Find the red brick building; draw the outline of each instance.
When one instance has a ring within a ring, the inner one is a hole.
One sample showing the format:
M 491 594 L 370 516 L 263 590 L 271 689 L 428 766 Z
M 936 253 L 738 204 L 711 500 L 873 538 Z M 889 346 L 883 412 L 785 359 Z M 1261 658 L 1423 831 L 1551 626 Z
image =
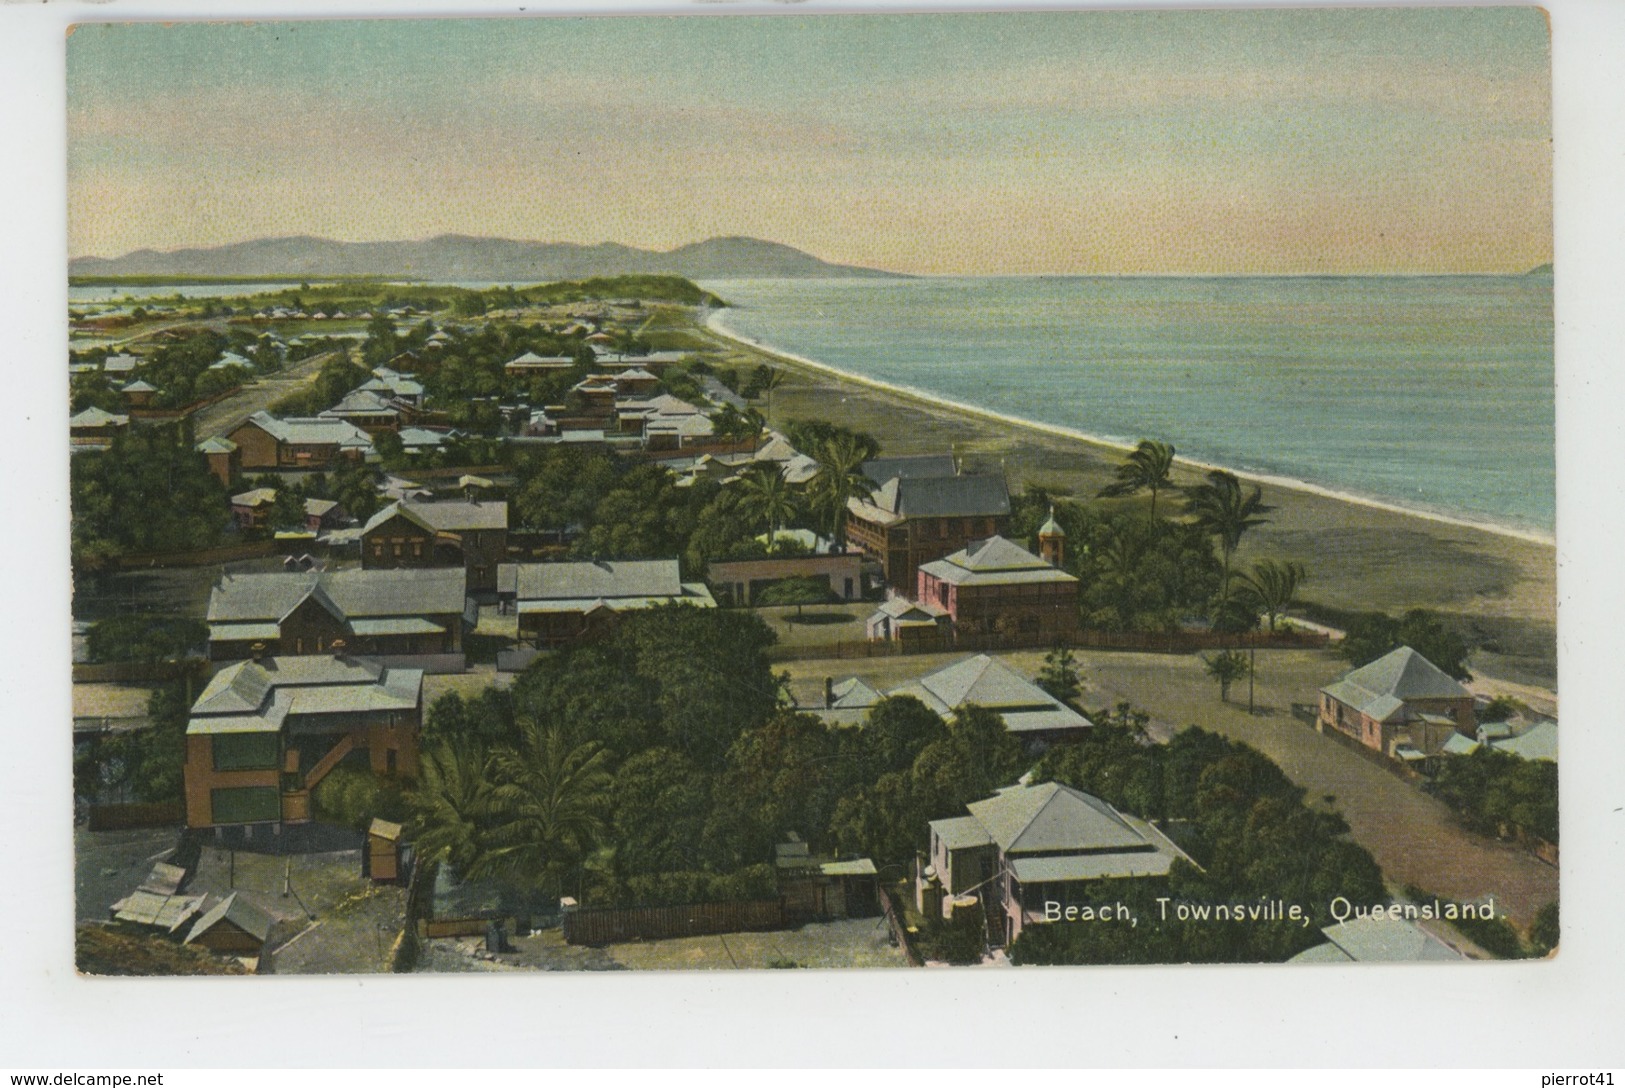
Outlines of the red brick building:
M 938 474 L 954 466 L 951 457 L 895 458 L 864 466 L 872 480 L 877 472 L 894 472 L 867 498 L 852 498 L 847 505 L 846 536 L 849 542 L 882 564 L 887 585 L 906 593 L 915 591 L 919 566 L 950 555 L 973 542 L 1004 533 L 1009 529 L 1010 499 L 1005 480 L 1001 474 Z
M 389 569 L 464 566 L 470 592 L 494 592 L 497 587 L 497 568 L 507 557 L 508 507 L 506 502 L 472 501 L 414 502 L 400 501 L 378 512 L 362 529 L 362 562 L 365 569 Z

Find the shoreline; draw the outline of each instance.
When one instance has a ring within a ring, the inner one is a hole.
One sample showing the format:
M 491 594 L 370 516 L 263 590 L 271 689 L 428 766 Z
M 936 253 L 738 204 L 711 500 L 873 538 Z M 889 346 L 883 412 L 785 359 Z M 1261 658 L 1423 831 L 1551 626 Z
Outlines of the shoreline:
M 714 309 L 707 314 L 704 327 L 713 334 L 745 350 L 766 354 L 852 383 L 915 402 L 928 409 L 950 409 L 985 421 L 1022 428 L 1115 452 L 1131 452 L 1136 444 L 1120 442 L 1062 425 L 1036 421 L 961 402 L 931 392 L 859 374 L 742 335 L 722 325 L 727 309 Z M 1459 528 L 1465 528 L 1552 549 L 1555 556 L 1555 533 L 1403 505 L 1385 500 L 1336 489 L 1287 476 L 1234 469 L 1228 466 L 1178 455 L 1175 464 L 1203 472 L 1219 468 L 1251 483 L 1286 489 L 1342 503 Z

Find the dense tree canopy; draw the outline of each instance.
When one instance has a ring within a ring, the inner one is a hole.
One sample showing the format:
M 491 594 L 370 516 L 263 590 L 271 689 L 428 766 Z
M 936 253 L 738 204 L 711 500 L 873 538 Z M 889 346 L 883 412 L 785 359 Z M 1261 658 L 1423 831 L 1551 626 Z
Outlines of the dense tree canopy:
M 115 438 L 108 450 L 75 454 L 70 463 L 73 564 L 78 567 L 130 553 L 189 550 L 213 546 L 220 541 L 227 522 L 227 495 L 202 454 L 195 451 L 189 428 L 183 425 L 155 425 L 133 428 Z

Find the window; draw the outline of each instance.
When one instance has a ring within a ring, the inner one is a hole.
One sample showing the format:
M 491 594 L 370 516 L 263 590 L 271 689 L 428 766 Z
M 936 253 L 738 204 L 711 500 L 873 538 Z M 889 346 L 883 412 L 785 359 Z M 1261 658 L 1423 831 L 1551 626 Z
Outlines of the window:
M 398 558 L 402 556 L 403 552 L 403 548 L 402 544 L 397 542 L 392 545 L 392 553 L 394 557 Z
M 375 540 L 371 542 L 372 554 L 376 557 L 383 557 L 383 542 L 380 540 Z
M 214 769 L 220 771 L 269 769 L 277 767 L 279 762 L 279 736 L 275 733 L 240 733 L 215 735 L 211 744 Z
M 281 817 L 279 794 L 275 786 L 216 789 L 211 790 L 211 823 L 223 824 L 278 821 Z
M 413 541 L 412 553 L 415 558 L 422 558 L 422 541 Z

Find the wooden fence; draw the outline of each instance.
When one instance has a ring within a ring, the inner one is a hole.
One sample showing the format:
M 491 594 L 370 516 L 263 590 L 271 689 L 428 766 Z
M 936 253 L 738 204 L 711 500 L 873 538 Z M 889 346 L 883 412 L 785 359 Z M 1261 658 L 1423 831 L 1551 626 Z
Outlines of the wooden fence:
M 566 942 L 573 945 L 599 945 L 639 939 L 658 939 L 784 928 L 788 925 L 782 898 L 722 901 L 674 906 L 618 908 L 567 911 L 563 916 L 562 929 Z
M 1086 649 L 1183 654 L 1209 650 L 1276 649 L 1321 649 L 1330 642 L 1325 633 L 1296 631 L 1229 633 L 1189 630 L 1166 632 L 1079 632 L 1061 641 L 1071 649 Z M 1012 634 L 959 634 L 918 640 L 846 640 L 810 645 L 780 644 L 769 649 L 770 660 L 847 659 L 958 652 L 997 652 L 1026 649 L 1052 649 L 1057 641 L 1053 636 Z
M 103 565 L 110 570 L 136 570 L 153 567 L 183 567 L 204 566 L 280 554 L 277 544 L 274 540 L 224 545 L 212 548 L 184 551 L 141 553 L 133 553 L 111 558 Z
M 161 827 L 180 824 L 184 819 L 184 807 L 182 802 L 93 804 L 89 806 L 88 827 L 89 831 L 101 831 Z
M 923 967 L 923 960 L 913 947 L 901 912 L 897 908 L 891 895 L 885 887 L 877 888 L 885 918 L 895 943 L 903 951 L 910 966 Z
M 141 662 L 135 661 L 95 663 L 75 663 L 72 667 L 72 679 L 74 683 L 123 683 L 173 680 L 182 678 L 195 671 L 202 672 L 208 663 L 198 658 L 178 661 Z

